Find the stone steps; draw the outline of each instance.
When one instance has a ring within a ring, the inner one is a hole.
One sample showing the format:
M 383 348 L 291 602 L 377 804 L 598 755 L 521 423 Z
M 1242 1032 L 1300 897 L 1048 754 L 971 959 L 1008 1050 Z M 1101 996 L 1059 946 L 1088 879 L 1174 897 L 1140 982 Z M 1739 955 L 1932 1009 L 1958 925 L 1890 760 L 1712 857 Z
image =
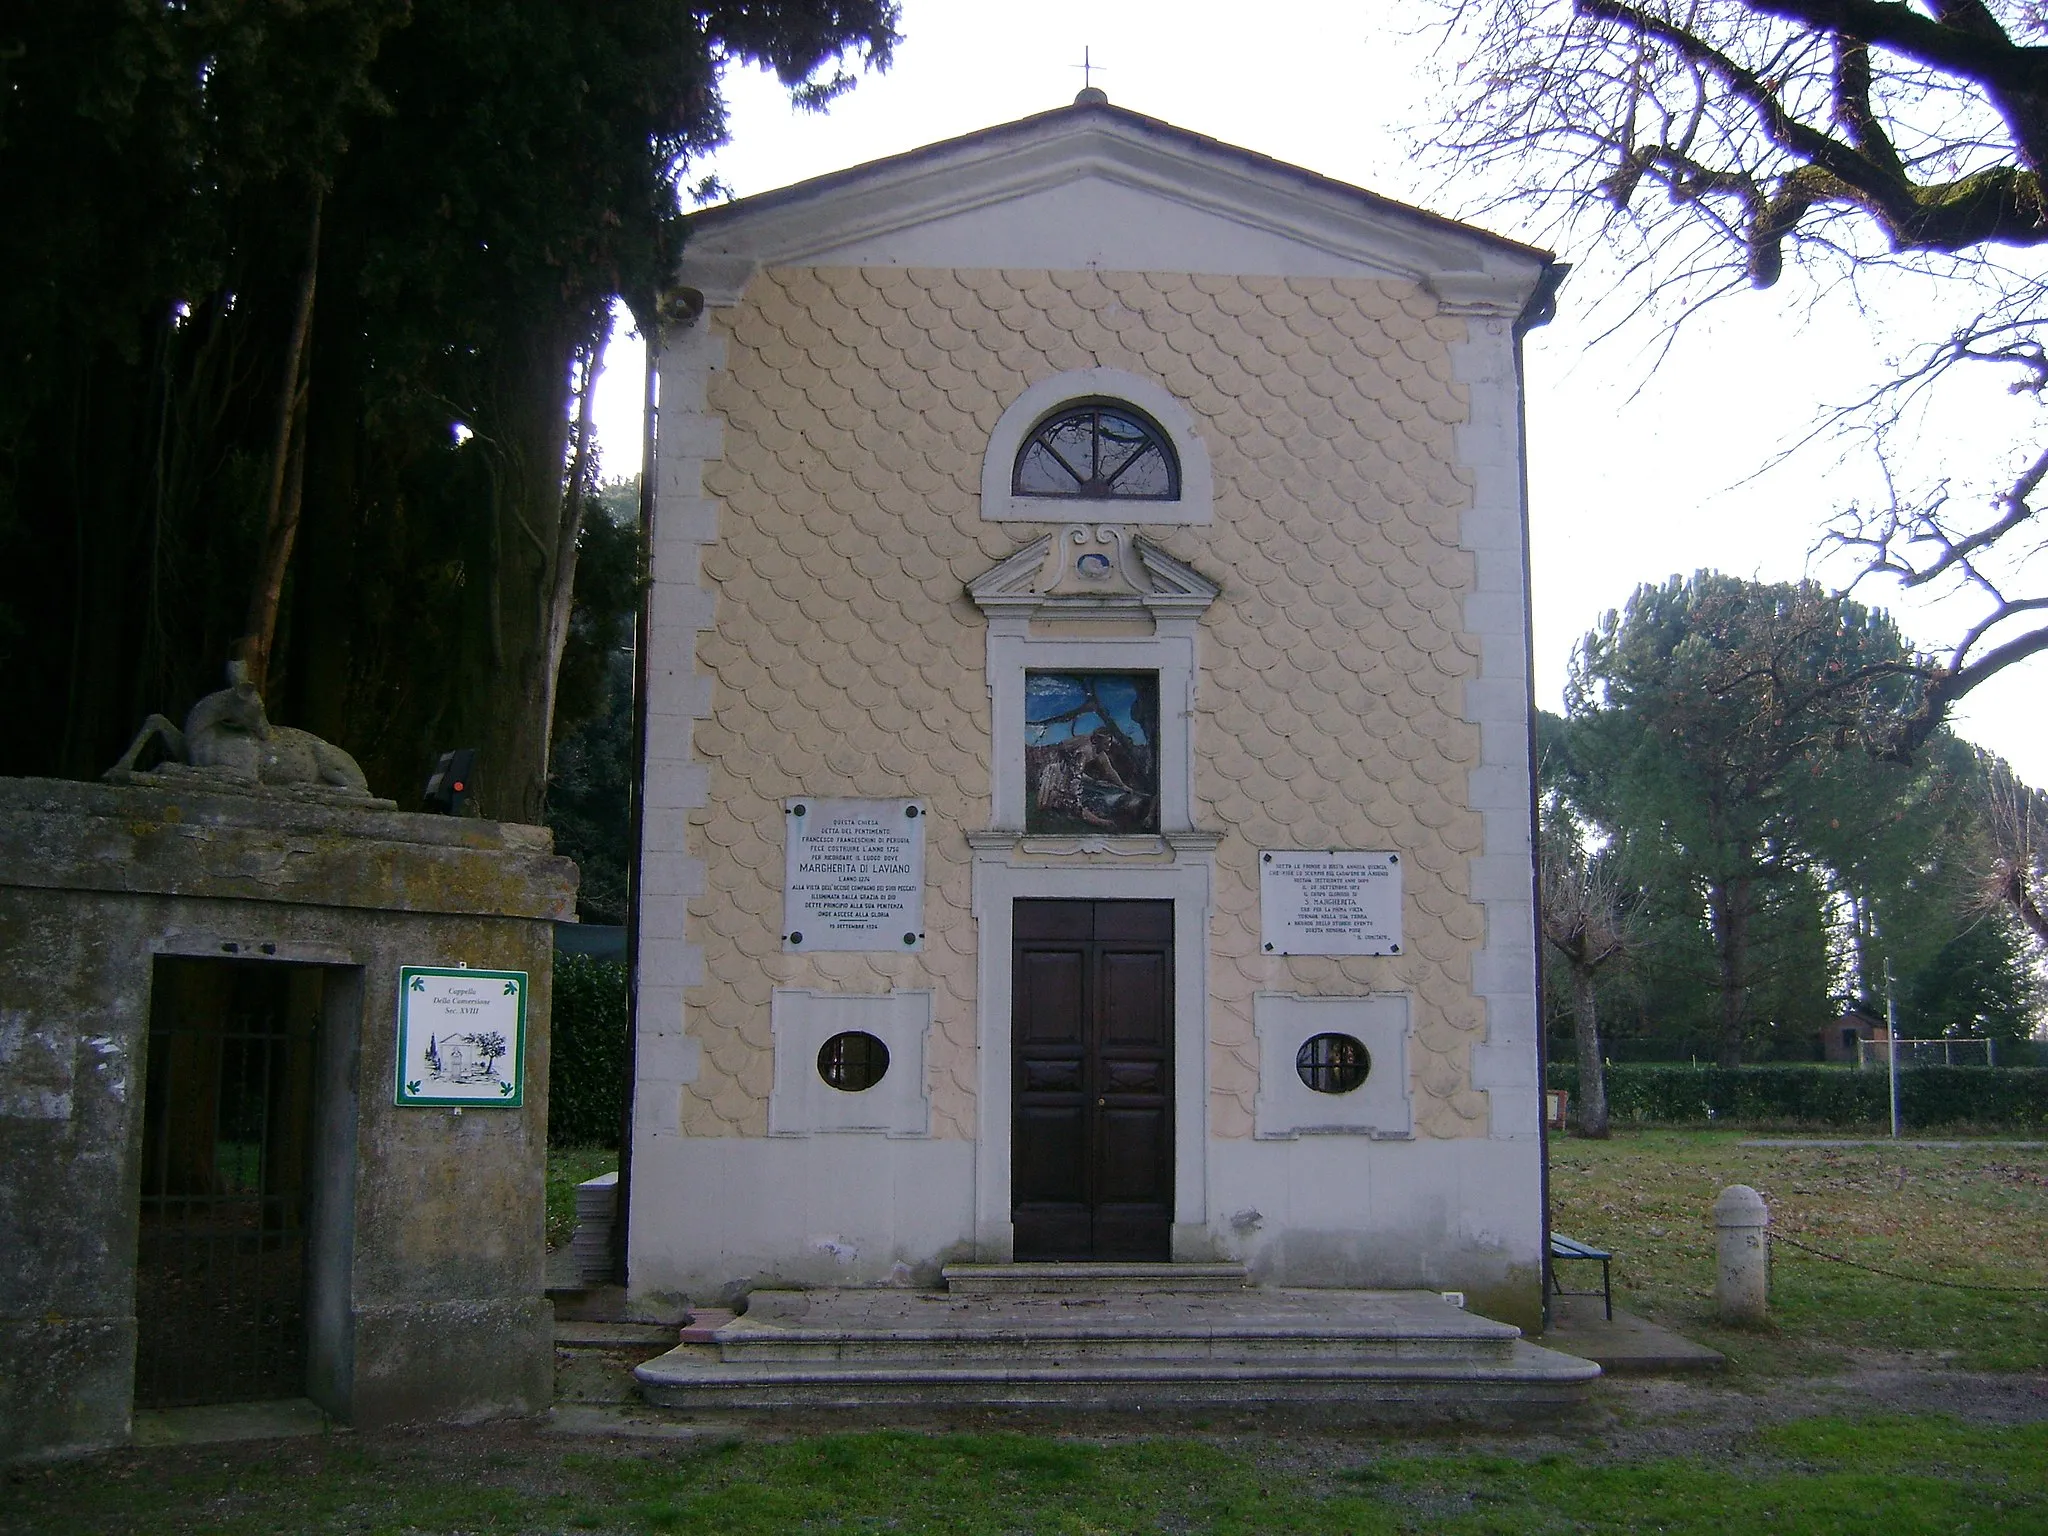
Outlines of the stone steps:
M 614 1286 L 579 1286 L 572 1283 L 552 1286 L 547 1292 L 556 1312 L 553 1331 L 556 1402 L 572 1404 L 616 1404 L 633 1402 L 638 1394 L 633 1369 L 647 1360 L 673 1351 L 690 1333 L 680 1320 L 649 1320 L 630 1316 L 624 1289 Z M 730 1312 L 718 1316 L 729 1322 Z
M 1232 1263 L 1134 1263 L 1048 1262 L 999 1265 L 948 1265 L 942 1272 L 950 1295 L 1072 1294 L 1090 1296 L 1139 1291 L 1231 1291 L 1247 1289 L 1251 1281 L 1244 1265 Z
M 730 1310 L 714 1308 L 693 1308 L 679 1333 L 679 1342 L 686 1345 L 713 1345 L 717 1331 L 735 1320 L 736 1314 Z
M 1260 1361 L 1348 1361 L 1386 1358 L 1460 1360 L 1506 1358 L 1520 1331 L 1458 1310 L 1427 1294 L 1241 1290 L 1234 1293 L 1131 1293 L 1099 1299 L 1025 1293 L 989 1298 L 920 1293 L 875 1293 L 834 1301 L 834 1293 L 756 1292 L 747 1313 L 711 1336 L 726 1363 L 858 1360 L 879 1365 L 909 1359 L 964 1364 L 1039 1361 L 1062 1366 L 1084 1361 L 1173 1361 L 1254 1364 Z
M 1508 1357 L 1484 1363 L 1444 1361 L 1273 1362 L 1229 1365 L 1208 1361 L 1095 1364 L 1087 1368 L 962 1365 L 883 1366 L 859 1361 L 799 1366 L 676 1358 L 683 1350 L 647 1363 L 636 1371 L 643 1397 L 653 1404 L 680 1409 L 910 1408 L 943 1405 L 1039 1409 L 1156 1409 L 1275 1405 L 1342 1406 L 1365 1411 L 1479 1417 L 1565 1408 L 1580 1403 L 1598 1367 L 1524 1343 L 1516 1343 Z
M 557 1347 L 585 1347 L 628 1350 L 651 1346 L 664 1351 L 678 1342 L 678 1327 L 667 1324 L 651 1324 L 628 1321 L 586 1321 L 557 1319 L 553 1335 Z
M 627 1403 L 636 1397 L 635 1368 L 647 1361 L 676 1352 L 677 1328 L 630 1324 L 557 1321 L 554 1340 L 555 1400 L 564 1403 Z
M 648 1402 L 676 1408 L 763 1408 L 961 1405 L 1088 1408 L 1341 1403 L 1493 1412 L 1576 1401 L 1600 1371 L 1592 1363 L 1529 1344 L 1515 1328 L 1461 1311 L 1433 1293 L 1205 1288 L 1219 1276 L 1205 1276 L 1196 1288 L 1134 1289 L 1090 1296 L 1066 1290 L 1007 1289 L 959 1294 L 879 1290 L 754 1292 L 745 1315 L 694 1335 L 702 1338 L 639 1365 L 634 1373 Z

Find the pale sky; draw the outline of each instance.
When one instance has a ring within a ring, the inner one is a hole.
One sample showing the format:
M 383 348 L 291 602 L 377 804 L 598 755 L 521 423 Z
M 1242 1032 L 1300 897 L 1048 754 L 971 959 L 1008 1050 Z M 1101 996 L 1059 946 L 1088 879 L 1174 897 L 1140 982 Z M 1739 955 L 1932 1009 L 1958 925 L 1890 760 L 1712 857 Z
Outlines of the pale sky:
M 1572 643 L 1640 583 L 1708 567 L 1763 580 L 1846 579 L 1841 569 L 1808 563 L 1826 514 L 1870 480 L 1862 463 L 1823 446 L 1758 475 L 1828 407 L 1858 397 L 1888 360 L 1929 334 L 1927 296 L 1897 283 L 1876 295 L 1875 310 L 1906 317 L 1892 325 L 1843 295 L 1818 303 L 1798 284 L 1723 300 L 1692 319 L 1669 352 L 1647 322 L 1593 346 L 1597 304 L 1619 278 L 1593 244 L 1557 252 L 1575 265 L 1552 323 L 1529 337 L 1527 390 L 1537 696 L 1542 707 L 1557 709 Z M 888 74 L 867 77 L 824 116 L 794 112 L 773 77 L 750 71 L 727 78 L 731 146 L 703 165 L 742 197 L 1062 105 L 1080 88 L 1083 47 L 1101 68 L 1095 79 L 1114 103 L 1380 193 L 1456 215 L 1474 198 L 1470 183 L 1448 187 L 1412 145 L 1450 103 L 1432 99 L 1431 35 L 1412 31 L 1426 7 L 1337 0 L 1262 0 L 1253 30 L 1242 5 L 1199 0 L 1036 0 L 1029 5 L 968 0 L 904 0 L 903 43 Z M 2041 660 L 2015 667 L 1967 700 L 1954 721 L 1961 733 L 2006 757 L 2030 783 L 2048 786 L 2048 720 L 2034 702 Z M 620 336 L 600 383 L 597 415 L 608 476 L 637 470 L 642 354 L 636 337 Z M 1928 439 L 1978 436 L 1990 452 L 2019 439 L 2022 407 L 1987 389 L 1965 415 L 1928 423 Z M 1966 623 L 1961 613 L 1916 605 L 1869 583 L 1857 595 L 1894 612 L 1909 637 L 1937 649 Z M 1501 233 L 1544 243 L 1539 233 L 1496 214 L 1481 221 Z

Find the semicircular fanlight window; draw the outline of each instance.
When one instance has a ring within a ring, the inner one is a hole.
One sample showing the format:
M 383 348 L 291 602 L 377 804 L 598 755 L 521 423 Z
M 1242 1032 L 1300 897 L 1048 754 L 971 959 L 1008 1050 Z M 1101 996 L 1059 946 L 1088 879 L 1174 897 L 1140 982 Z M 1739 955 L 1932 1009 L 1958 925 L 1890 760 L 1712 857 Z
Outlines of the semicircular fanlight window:
M 1165 433 L 1148 417 L 1121 402 L 1094 401 L 1063 407 L 1040 422 L 1027 438 L 1017 458 L 1013 474 L 1013 495 L 1085 499 L 1176 500 L 1180 494 L 1178 463 Z

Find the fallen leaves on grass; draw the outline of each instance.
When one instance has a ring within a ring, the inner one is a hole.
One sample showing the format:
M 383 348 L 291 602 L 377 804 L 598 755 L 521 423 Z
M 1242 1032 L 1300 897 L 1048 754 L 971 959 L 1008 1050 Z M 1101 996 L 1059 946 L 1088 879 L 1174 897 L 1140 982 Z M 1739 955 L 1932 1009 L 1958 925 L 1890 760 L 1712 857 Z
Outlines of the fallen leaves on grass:
M 2048 1283 L 2048 1152 L 1994 1141 L 1951 1148 L 1747 1146 L 1738 1133 L 1641 1131 L 1619 1134 L 1606 1143 L 1576 1143 L 1552 1161 L 1552 1220 L 1556 1229 L 1615 1252 L 1614 1285 L 1619 1302 L 1690 1333 L 1717 1333 L 1712 1314 L 1714 1238 L 1709 1209 L 1719 1189 L 1738 1182 L 1757 1187 L 1771 1207 L 1774 1227 L 1863 1264 L 1971 1285 L 2015 1287 Z M 2040 1369 L 2048 1365 L 2048 1311 L 2039 1298 L 1916 1286 L 1779 1247 L 1772 1266 L 1772 1323 L 1763 1340 L 1803 1369 L 1829 1349 L 1929 1350 L 1978 1369 Z M 1727 1334 L 1730 1346 L 1747 1364 L 1771 1365 L 1755 1334 Z

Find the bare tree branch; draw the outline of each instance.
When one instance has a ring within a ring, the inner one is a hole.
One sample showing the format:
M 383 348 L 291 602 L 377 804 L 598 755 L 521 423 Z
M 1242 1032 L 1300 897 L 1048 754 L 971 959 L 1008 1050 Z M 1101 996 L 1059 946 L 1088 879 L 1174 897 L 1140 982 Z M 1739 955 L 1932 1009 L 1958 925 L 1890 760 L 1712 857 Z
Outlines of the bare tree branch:
M 1871 456 L 1885 496 L 1837 513 L 1817 552 L 1854 559 L 1863 573 L 1932 595 L 1961 594 L 1977 605 L 1951 644 L 1888 668 L 1918 701 L 1868 744 L 1885 756 L 1910 756 L 1968 691 L 2048 647 L 2048 625 L 2026 562 L 2048 535 L 2038 499 L 2048 484 L 2048 424 L 2035 415 L 2005 450 L 1922 470 L 1948 440 L 1923 428 L 1936 404 L 1966 397 L 1987 368 L 2022 401 L 2048 406 L 2048 279 L 2035 252 L 2048 248 L 2048 11 L 2012 0 L 1500 0 L 1461 11 L 1470 96 L 1439 140 L 1468 177 L 1475 163 L 1511 169 L 1515 203 L 1547 212 L 1564 240 L 1594 223 L 1645 279 L 1609 309 L 1606 335 L 1673 299 L 1662 342 L 1733 284 L 1775 285 L 1793 260 L 1862 300 L 1865 279 L 1905 270 L 1935 278 L 1943 294 L 1982 295 L 1975 317 L 1906 361 L 1886 383 L 1823 417 L 1786 454 L 1830 436 Z
M 2048 793 L 2023 784 L 2002 761 L 1987 761 L 1982 789 L 1984 821 L 1991 843 L 1991 867 L 1985 872 L 1984 889 L 1986 907 L 2008 909 L 2021 920 L 2039 943 L 2048 947 Z
M 1549 808 L 1539 846 L 1539 923 L 1544 936 L 1566 962 L 1571 974 L 1576 1053 L 1580 1074 L 1578 1124 L 1581 1134 L 1598 1138 L 1610 1133 L 1604 1078 L 1604 1060 L 1597 1018 L 1597 978 L 1604 969 L 1625 964 L 1643 945 L 1641 909 L 1617 880 L 1612 860 L 1589 856 L 1580 845 L 1567 813 L 1554 804 Z

